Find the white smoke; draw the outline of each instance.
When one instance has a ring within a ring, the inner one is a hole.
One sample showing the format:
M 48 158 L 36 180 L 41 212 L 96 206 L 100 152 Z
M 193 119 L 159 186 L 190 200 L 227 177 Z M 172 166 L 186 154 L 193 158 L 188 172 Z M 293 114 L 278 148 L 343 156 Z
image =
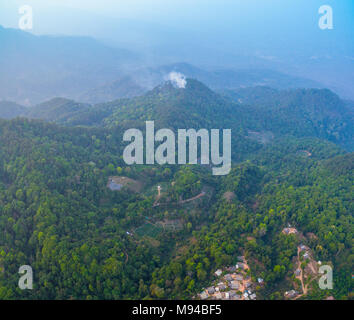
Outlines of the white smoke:
M 187 83 L 187 81 L 184 75 L 178 72 L 170 72 L 168 76 L 168 80 L 169 80 L 175 84 L 178 88 L 185 88 Z

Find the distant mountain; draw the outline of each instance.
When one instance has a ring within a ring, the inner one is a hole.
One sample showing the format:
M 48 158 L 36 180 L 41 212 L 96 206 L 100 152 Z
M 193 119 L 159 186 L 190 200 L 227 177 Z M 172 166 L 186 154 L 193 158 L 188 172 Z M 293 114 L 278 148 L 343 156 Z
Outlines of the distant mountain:
M 15 118 L 26 112 L 27 109 L 23 106 L 9 101 L 0 101 L 0 118 L 6 119 L 10 119 Z
M 188 78 L 195 79 L 205 84 L 212 89 L 221 92 L 228 89 L 234 89 L 258 85 L 269 86 L 280 89 L 291 88 L 322 88 L 322 85 L 314 81 L 293 76 L 269 70 L 228 70 L 228 69 L 209 71 L 202 69 L 186 63 L 177 63 L 173 64 L 156 67 L 143 68 L 127 71 L 127 75 L 120 78 L 114 82 L 110 82 L 100 87 L 91 89 L 76 98 L 77 100 L 92 103 L 99 103 L 122 98 L 128 98 L 140 95 L 168 80 L 171 73 L 179 73 Z
M 173 71 L 182 73 L 187 77 L 199 80 L 214 90 L 233 89 L 248 86 L 265 85 L 277 88 L 323 87 L 316 82 L 268 70 L 236 70 L 228 69 L 204 70 L 186 63 L 178 63 L 161 66 L 146 67 L 138 55 L 126 50 L 109 47 L 89 37 L 43 36 L 36 36 L 30 33 L 15 29 L 4 28 L 0 26 L 0 42 L 2 46 L 0 54 L 0 99 L 12 101 L 27 106 L 32 106 L 41 102 L 58 96 L 90 103 L 99 103 L 120 98 L 128 98 L 140 95 L 168 79 L 168 75 Z
M 101 103 L 116 100 L 120 98 L 129 98 L 141 95 L 148 90 L 139 85 L 129 76 L 124 76 L 118 80 L 88 91 L 78 97 L 79 101 L 90 103 Z
M 147 68 L 134 73 L 134 79 L 143 86 L 155 86 L 168 78 L 169 73 L 174 72 L 180 73 L 187 77 L 199 80 L 214 90 L 232 89 L 259 85 L 282 89 L 289 88 L 323 88 L 324 86 L 314 81 L 270 70 L 260 69 L 216 69 L 208 71 L 194 66 L 187 63 L 177 63 L 153 68 Z
M 20 30 L 0 27 L 0 41 L 1 45 L 0 56 L 0 98 L 28 105 L 33 105 L 47 99 L 57 96 L 76 97 L 83 92 L 119 78 L 124 72 L 123 68 L 136 61 L 137 57 L 129 51 L 108 47 L 91 38 L 85 37 L 43 36 L 36 36 Z
M 55 98 L 30 108 L 28 110 L 24 115 L 29 118 L 33 118 L 40 119 L 52 122 L 63 123 L 70 124 L 71 118 L 78 114 L 82 112 L 87 112 L 91 106 L 89 104 L 79 103 L 75 102 L 75 101 L 63 98 Z
M 122 130 L 130 128 L 138 128 L 143 129 L 147 120 L 154 120 L 157 128 L 196 128 L 228 128 L 232 129 L 234 141 L 238 146 L 238 156 L 243 149 L 245 153 L 252 152 L 262 145 L 270 142 L 274 139 L 287 136 L 300 137 L 313 137 L 328 140 L 353 151 L 354 122 L 352 109 L 334 93 L 326 89 L 306 89 L 278 90 L 265 87 L 260 87 L 230 90 L 224 90 L 224 95 L 218 94 L 197 80 L 187 78 L 185 87 L 178 87 L 173 81 L 166 81 L 143 95 L 129 99 L 121 99 L 92 106 L 64 99 L 55 99 L 32 108 L 27 116 L 34 118 L 39 118 L 68 125 L 100 126 Z

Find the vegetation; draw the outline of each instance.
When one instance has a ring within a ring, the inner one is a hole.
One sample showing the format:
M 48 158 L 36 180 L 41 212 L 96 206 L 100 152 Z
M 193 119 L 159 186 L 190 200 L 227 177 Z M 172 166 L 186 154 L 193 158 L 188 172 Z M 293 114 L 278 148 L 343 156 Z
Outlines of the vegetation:
M 0 120 L 0 299 L 190 299 L 212 280 L 215 269 L 235 263 L 238 255 L 245 255 L 251 270 L 251 278 L 264 278 L 264 285 L 258 287 L 256 296 L 266 299 L 283 299 L 285 290 L 293 288 L 294 261 L 299 243 L 304 243 L 311 249 L 315 259 L 334 266 L 334 290 L 322 291 L 313 281 L 310 292 L 302 298 L 321 299 L 331 295 L 338 299 L 352 299 L 353 239 L 353 172 L 354 154 L 344 150 L 342 146 L 350 147 L 354 127 L 350 116 L 343 122 L 341 104 L 330 118 L 322 107 L 333 98 L 327 91 L 299 93 L 299 105 L 289 104 L 289 110 L 280 111 L 276 105 L 260 113 L 260 105 L 249 107 L 237 104 L 219 96 L 197 81 L 189 80 L 187 89 L 176 89 L 170 84 L 158 87 L 144 96 L 93 106 L 80 105 L 78 109 L 71 101 L 57 101 L 47 120 L 56 121 L 61 125 L 23 118 Z M 202 166 L 126 166 L 122 158 L 123 149 L 122 134 L 125 128 L 143 128 L 145 120 L 156 120 L 157 127 L 186 128 L 233 128 L 233 170 L 225 177 L 212 176 L 209 168 Z M 137 193 L 125 188 L 112 192 L 106 185 L 112 176 L 124 176 L 137 181 L 143 186 Z M 34 290 L 21 290 L 17 287 L 20 265 L 31 265 L 34 272 Z M 249 138 L 248 130 L 258 131 L 271 130 L 274 136 L 266 145 Z M 310 95 L 314 112 L 303 115 L 305 96 Z M 289 224 L 296 227 L 300 234 L 287 236 L 281 232 Z M 158 185 L 162 186 L 160 205 L 156 206 Z M 335 109 L 340 102 L 336 100 L 330 108 Z M 176 228 L 163 227 L 169 223 Z M 225 193 L 235 195 L 227 199 Z

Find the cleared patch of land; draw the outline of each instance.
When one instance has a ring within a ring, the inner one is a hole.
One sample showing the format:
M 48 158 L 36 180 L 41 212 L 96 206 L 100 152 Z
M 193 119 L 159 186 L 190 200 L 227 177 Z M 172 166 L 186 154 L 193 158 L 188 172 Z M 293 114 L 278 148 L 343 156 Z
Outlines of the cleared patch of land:
M 174 220 L 170 220 L 166 219 L 157 223 L 163 227 L 164 230 L 168 230 L 177 231 L 182 229 L 183 228 L 183 224 L 182 224 L 181 220 L 176 219 Z
M 146 223 L 136 229 L 134 233 L 141 237 L 142 237 L 146 236 L 154 238 L 162 231 L 162 227 L 156 225 L 149 222 L 146 222 Z
M 123 188 L 125 188 L 133 192 L 140 193 L 143 187 L 143 186 L 142 182 L 126 177 L 122 176 L 112 176 L 108 178 L 108 180 L 107 187 L 113 191 L 118 191 L 122 189 Z

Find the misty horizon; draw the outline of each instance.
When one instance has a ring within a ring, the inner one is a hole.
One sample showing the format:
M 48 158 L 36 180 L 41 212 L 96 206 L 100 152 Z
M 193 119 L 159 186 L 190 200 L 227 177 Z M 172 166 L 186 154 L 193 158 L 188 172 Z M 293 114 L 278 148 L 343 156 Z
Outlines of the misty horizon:
M 187 63 L 206 70 L 231 69 L 231 70 L 252 69 L 271 70 L 314 81 L 322 86 L 327 87 L 347 99 L 354 99 L 353 87 L 354 83 L 354 22 L 350 13 L 354 13 L 354 4 L 349 1 L 328 1 L 327 4 L 333 6 L 334 26 L 333 30 L 321 30 L 318 26 L 320 15 L 318 11 L 323 2 L 319 0 L 313 1 L 310 6 L 306 1 L 297 1 L 296 5 L 277 0 L 267 1 L 251 1 L 246 4 L 239 1 L 211 1 L 207 5 L 200 1 L 171 1 L 167 4 L 157 0 L 147 2 L 136 0 L 128 4 L 107 0 L 99 3 L 89 2 L 52 1 L 49 7 L 44 1 L 38 0 L 31 3 L 33 10 L 33 29 L 24 31 L 37 36 L 65 37 L 69 36 L 94 38 L 103 46 L 126 50 L 128 54 L 138 58 L 129 63 L 125 61 L 118 65 L 110 65 L 114 69 L 138 69 L 180 63 Z M 18 23 L 21 16 L 18 11 L 20 6 L 27 3 L 18 0 L 3 2 L 0 14 L 0 26 L 18 29 Z M 87 86 L 87 90 L 104 85 L 120 78 L 118 74 L 109 77 L 98 72 L 97 77 L 103 76 L 101 80 Z

